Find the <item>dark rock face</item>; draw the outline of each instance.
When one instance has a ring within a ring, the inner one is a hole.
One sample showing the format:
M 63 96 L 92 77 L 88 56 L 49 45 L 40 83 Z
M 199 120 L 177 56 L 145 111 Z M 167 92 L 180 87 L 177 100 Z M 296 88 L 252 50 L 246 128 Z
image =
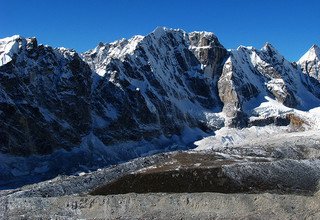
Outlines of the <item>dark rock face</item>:
M 248 192 L 249 190 L 242 187 L 233 180 L 224 175 L 221 168 L 212 168 L 208 169 L 200 168 L 195 168 L 189 169 L 172 170 L 163 172 L 130 174 L 119 179 L 118 180 L 94 190 L 90 195 L 100 195 L 133 193 L 153 193 L 151 192 L 161 193 L 165 192 L 172 193 L 182 193 L 209 192 L 232 193 Z
M 35 38 L 27 39 L 18 37 L 14 40 L 18 45 L 18 51 L 13 57 L 12 61 L 4 65 L 0 66 L 0 75 L 1 79 L 0 84 L 1 97 L 0 114 L 0 126 L 1 152 L 19 155 L 38 154 L 46 154 L 51 153 L 54 149 L 61 148 L 69 149 L 79 145 L 81 141 L 81 137 L 87 133 L 90 127 L 90 99 L 91 71 L 88 65 L 82 61 L 78 54 L 74 52 L 61 49 L 53 49 L 50 47 L 38 46 Z
M 218 38 L 211 33 L 205 32 L 193 32 L 189 34 L 190 43 L 190 47 L 192 51 L 200 62 L 204 67 L 204 72 L 214 78 L 219 78 L 221 74 L 222 65 L 225 58 L 226 60 L 227 53 L 226 49 L 222 46 L 218 40 Z
M 290 118 L 288 117 L 279 117 L 271 116 L 273 117 L 269 117 L 262 119 L 257 119 L 251 122 L 249 122 L 248 126 L 258 126 L 260 127 L 272 124 L 279 126 L 286 126 L 290 124 Z

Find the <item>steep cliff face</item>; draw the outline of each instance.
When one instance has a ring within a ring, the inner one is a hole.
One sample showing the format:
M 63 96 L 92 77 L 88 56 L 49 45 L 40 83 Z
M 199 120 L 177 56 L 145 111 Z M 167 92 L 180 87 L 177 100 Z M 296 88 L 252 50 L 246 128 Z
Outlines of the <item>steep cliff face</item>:
M 201 64 L 205 74 L 209 75 L 211 78 L 218 79 L 221 73 L 222 64 L 226 58 L 227 52 L 223 46 L 220 43 L 217 37 L 213 33 L 209 32 L 193 32 L 189 34 L 190 45 L 189 48 L 197 58 Z
M 61 148 L 69 149 L 78 145 L 81 141 L 81 136 L 87 133 L 90 127 L 90 99 L 91 71 L 88 65 L 82 61 L 78 54 L 74 51 L 61 48 L 55 49 L 47 46 L 37 45 L 37 40 L 34 38 L 23 38 L 19 36 L 14 36 L 0 40 L 1 61 L 0 66 L 0 146 L 1 152 L 20 155 L 39 154 L 46 154 L 51 153 L 54 149 Z

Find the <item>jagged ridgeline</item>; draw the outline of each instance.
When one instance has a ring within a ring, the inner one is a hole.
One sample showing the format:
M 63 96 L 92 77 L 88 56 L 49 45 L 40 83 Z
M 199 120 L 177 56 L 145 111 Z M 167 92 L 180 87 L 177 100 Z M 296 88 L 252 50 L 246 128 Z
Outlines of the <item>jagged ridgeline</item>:
M 0 39 L 0 152 L 18 155 L 48 154 L 59 148 L 69 150 L 79 146 L 85 137 L 93 136 L 106 145 L 132 141 L 146 140 L 159 137 L 170 137 L 174 135 L 181 135 L 186 128 L 197 128 L 205 132 L 210 132 L 225 126 L 236 127 L 244 127 L 259 124 L 260 126 L 281 121 L 280 125 L 288 123 L 289 118 L 260 118 L 253 109 L 269 98 L 289 107 L 304 110 L 320 105 L 319 66 L 319 48 L 315 46 L 296 64 L 288 61 L 268 43 L 260 50 L 250 47 L 240 47 L 235 50 L 226 50 L 213 33 L 203 32 L 187 33 L 181 30 L 162 28 L 158 28 L 146 36 L 136 36 L 128 40 L 124 39 L 108 44 L 101 43 L 94 49 L 81 54 L 69 49 L 38 45 L 36 39 L 16 36 Z M 254 115 L 259 121 L 249 120 Z

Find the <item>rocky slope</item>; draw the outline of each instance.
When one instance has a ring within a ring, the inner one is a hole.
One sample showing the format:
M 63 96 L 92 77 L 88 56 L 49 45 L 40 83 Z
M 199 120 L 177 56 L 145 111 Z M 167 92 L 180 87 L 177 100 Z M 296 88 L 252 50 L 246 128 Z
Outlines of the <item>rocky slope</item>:
M 69 49 L 38 45 L 36 39 L 17 36 L 0 39 L 0 156 L 3 162 L 0 166 L 1 184 L 6 184 L 29 178 L 38 181 L 63 173 L 68 174 L 83 170 L 94 169 L 123 161 L 149 153 L 175 149 L 194 147 L 193 142 L 201 137 L 206 136 L 221 128 L 232 127 L 240 128 L 273 124 L 285 126 L 289 125 L 295 129 L 315 129 L 314 121 L 308 115 L 309 110 L 320 106 L 320 85 L 317 76 L 318 50 L 315 45 L 297 64 L 288 62 L 272 45 L 266 44 L 261 50 L 242 46 L 235 50 L 226 50 L 213 33 L 203 32 L 187 33 L 181 30 L 162 28 L 158 28 L 146 36 L 137 36 L 107 44 L 100 43 L 96 48 L 80 55 Z

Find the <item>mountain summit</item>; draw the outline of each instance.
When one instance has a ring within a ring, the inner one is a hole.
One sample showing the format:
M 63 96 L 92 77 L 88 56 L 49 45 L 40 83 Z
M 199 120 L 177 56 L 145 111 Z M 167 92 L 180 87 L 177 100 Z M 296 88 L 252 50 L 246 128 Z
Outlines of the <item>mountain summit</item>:
M 304 73 L 305 73 L 317 79 L 318 80 L 320 80 L 320 72 L 319 74 L 320 66 L 320 49 L 317 45 L 313 45 L 299 60 L 298 63 L 301 67 Z

